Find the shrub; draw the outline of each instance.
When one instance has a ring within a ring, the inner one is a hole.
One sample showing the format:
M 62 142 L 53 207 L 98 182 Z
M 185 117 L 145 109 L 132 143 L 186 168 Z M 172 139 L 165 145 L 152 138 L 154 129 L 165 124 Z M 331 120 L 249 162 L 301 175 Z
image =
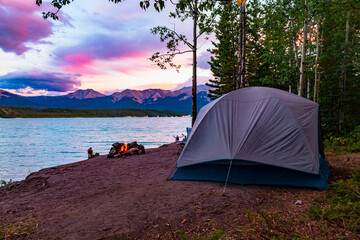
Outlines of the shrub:
M 324 142 L 325 146 L 327 149 L 331 148 L 335 151 L 337 151 L 341 153 L 346 152 L 360 152 L 360 126 L 357 126 L 353 131 L 346 135 L 342 137 L 336 136 L 332 134 L 331 134 L 327 136 L 325 141 Z
M 12 183 L 12 179 L 8 180 L 10 181 L 0 180 L 0 187 L 5 186 L 7 184 L 8 184 Z
M 339 180 L 331 184 L 330 185 L 330 191 L 326 194 L 326 198 L 324 198 L 316 205 L 309 208 L 308 213 L 309 218 L 321 222 L 322 224 L 335 229 L 339 229 L 339 231 L 360 234 L 360 169 L 353 169 L 350 178 L 343 180 Z

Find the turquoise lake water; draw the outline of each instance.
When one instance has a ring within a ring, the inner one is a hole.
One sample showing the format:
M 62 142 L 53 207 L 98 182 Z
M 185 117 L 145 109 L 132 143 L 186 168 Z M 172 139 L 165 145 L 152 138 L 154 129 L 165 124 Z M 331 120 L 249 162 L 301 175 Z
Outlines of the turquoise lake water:
M 174 142 L 174 135 L 186 134 L 186 127 L 191 126 L 191 117 L 156 117 L 154 118 L 70 118 L 48 119 L 0 119 L 0 180 L 21 180 L 31 173 L 41 169 L 83 160 L 87 158 L 87 148 L 92 147 L 94 151 L 103 154 L 107 154 L 113 142 L 128 142 L 137 141 L 145 146 L 145 148 L 153 148 L 167 143 Z

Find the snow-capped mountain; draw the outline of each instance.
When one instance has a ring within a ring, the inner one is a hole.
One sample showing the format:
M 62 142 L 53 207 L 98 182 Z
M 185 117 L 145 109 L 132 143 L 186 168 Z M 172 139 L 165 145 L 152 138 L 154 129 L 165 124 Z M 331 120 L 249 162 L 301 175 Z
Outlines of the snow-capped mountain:
M 187 114 L 191 114 L 192 98 L 192 87 L 185 87 L 176 91 L 157 89 L 135 90 L 127 89 L 120 92 L 116 92 L 107 96 L 91 89 L 83 90 L 78 90 L 64 96 L 49 96 L 25 97 L 10 93 L 0 89 L 0 106 L 34 107 L 35 108 L 46 108 L 50 107 L 57 108 L 94 109 L 113 109 L 130 108 L 143 109 L 166 110 L 176 111 Z M 207 95 L 209 89 L 210 88 L 204 85 L 199 85 L 197 91 L 198 109 L 210 102 L 210 100 Z
M 105 95 L 91 89 L 88 89 L 84 90 L 78 90 L 65 96 L 69 98 L 81 99 L 85 99 L 101 97 L 105 96 Z

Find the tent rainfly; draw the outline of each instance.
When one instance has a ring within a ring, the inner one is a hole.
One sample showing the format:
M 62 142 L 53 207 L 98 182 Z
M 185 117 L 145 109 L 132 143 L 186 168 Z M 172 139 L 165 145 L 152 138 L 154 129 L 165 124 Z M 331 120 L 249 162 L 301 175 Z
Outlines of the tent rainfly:
M 263 87 L 250 87 L 240 89 L 229 93 L 209 103 L 201 109 L 185 146 L 177 162 L 177 170 L 171 178 L 173 180 L 192 180 L 225 181 L 241 184 L 260 184 L 283 185 L 319 188 L 326 189 L 330 168 L 325 159 L 320 130 L 319 104 L 291 93 L 276 89 Z

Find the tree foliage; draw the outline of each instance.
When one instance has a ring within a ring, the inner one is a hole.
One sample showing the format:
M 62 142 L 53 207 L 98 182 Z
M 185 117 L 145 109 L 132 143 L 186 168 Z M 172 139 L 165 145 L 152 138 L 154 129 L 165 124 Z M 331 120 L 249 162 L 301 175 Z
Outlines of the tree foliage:
M 193 38 L 189 40 L 185 33 L 182 33 L 177 30 L 175 23 L 173 27 L 165 26 L 158 26 L 151 29 L 151 33 L 155 35 L 159 35 L 160 41 L 166 43 L 167 52 L 155 52 L 150 59 L 153 62 L 162 69 L 166 69 L 169 67 L 173 67 L 178 71 L 181 66 L 174 63 L 174 59 L 176 55 L 188 53 L 198 50 L 198 46 L 194 45 L 194 39 L 198 40 L 203 35 L 208 35 L 212 32 L 216 14 L 212 10 L 217 2 L 213 0 L 208 1 L 188 0 L 180 0 L 175 4 L 175 10 L 169 13 L 169 18 L 176 19 L 182 22 L 191 19 L 197 18 L 196 22 L 197 34 Z
M 57 10 L 54 12 L 43 12 L 43 17 L 46 19 L 50 18 L 56 20 L 58 20 L 58 13 L 61 9 L 63 7 L 70 4 L 70 3 L 74 1 L 75 0 L 51 0 L 51 5 Z M 146 11 L 149 7 L 153 6 L 155 10 L 159 12 L 163 10 L 165 8 L 165 4 L 166 0 L 141 0 L 140 2 L 139 0 L 140 7 Z M 123 0 L 110 0 L 108 1 L 112 2 L 116 4 L 125 1 Z M 36 5 L 41 6 L 43 2 L 43 0 L 36 0 Z
M 230 92 L 236 88 L 238 64 L 238 58 L 237 53 L 239 38 L 238 20 L 239 10 L 235 2 L 224 2 L 218 6 L 217 11 L 220 17 L 220 18 L 216 25 L 214 30 L 215 36 L 218 41 L 212 41 L 214 48 L 209 50 L 212 55 L 209 64 L 214 78 L 209 80 L 208 86 L 212 88 L 209 95 L 210 98 L 215 99 L 226 93 Z
M 169 13 L 169 18 L 177 19 L 183 22 L 188 19 L 192 19 L 192 40 L 188 41 L 186 35 L 179 32 L 175 29 L 176 25 L 172 28 L 165 26 L 159 26 L 151 29 L 152 33 L 160 36 L 160 42 L 166 42 L 167 51 L 165 53 L 157 52 L 149 59 L 154 62 L 162 69 L 166 69 L 168 67 L 166 66 L 175 67 L 177 72 L 181 66 L 174 63 L 173 60 L 176 55 L 192 52 L 192 69 L 193 67 L 192 76 L 192 126 L 194 125 L 197 114 L 197 52 L 199 47 L 198 42 L 199 38 L 203 35 L 207 35 L 211 33 L 216 14 L 212 11 L 216 3 L 216 0 L 209 0 L 205 1 L 199 0 L 179 0 L 176 4 L 172 2 L 175 6 L 175 11 Z M 182 45 L 186 45 L 184 50 Z
M 277 88 L 297 93 L 299 90 L 301 58 L 301 50 L 304 40 L 304 22 L 307 21 L 308 29 L 304 66 L 305 90 L 304 96 L 314 101 L 315 72 L 319 85 L 319 100 L 323 126 L 325 133 L 345 134 L 351 131 L 355 126 L 360 124 L 360 2 L 356 1 L 338 0 L 249 0 L 246 6 L 247 13 L 246 44 L 246 77 L 251 86 L 264 86 Z M 216 82 L 211 81 L 211 85 L 216 89 L 210 94 L 218 93 L 217 97 L 231 89 L 233 82 L 224 80 L 220 85 L 219 68 L 226 65 L 227 58 L 219 58 L 219 53 L 223 51 L 230 38 L 231 33 L 222 30 L 227 28 L 220 24 L 220 17 L 215 32 L 223 31 L 223 35 L 216 34 L 217 41 L 211 51 L 213 55 L 210 63 Z M 229 27 L 234 23 L 223 21 Z

